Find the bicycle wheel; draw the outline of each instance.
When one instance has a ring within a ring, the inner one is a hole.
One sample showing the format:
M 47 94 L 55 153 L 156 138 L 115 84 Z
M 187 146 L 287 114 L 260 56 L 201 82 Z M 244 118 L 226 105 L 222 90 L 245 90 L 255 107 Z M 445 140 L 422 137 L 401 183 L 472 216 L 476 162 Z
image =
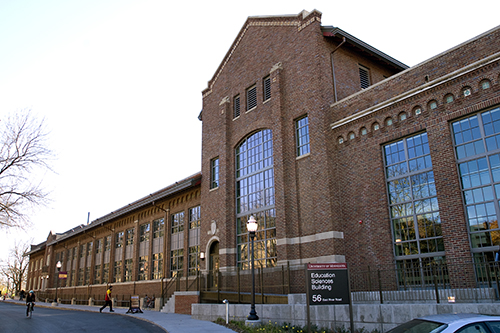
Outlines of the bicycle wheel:
M 33 310 L 33 305 L 31 304 L 29 308 L 29 317 L 31 320 L 32 316 Z

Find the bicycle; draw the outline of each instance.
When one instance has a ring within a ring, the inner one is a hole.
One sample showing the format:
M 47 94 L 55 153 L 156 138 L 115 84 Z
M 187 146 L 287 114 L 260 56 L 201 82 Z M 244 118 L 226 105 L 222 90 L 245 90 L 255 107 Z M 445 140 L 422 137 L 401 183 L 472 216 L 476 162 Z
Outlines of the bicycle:
M 28 316 L 31 320 L 32 317 L 33 309 L 33 304 L 34 306 L 33 302 L 28 302 L 27 304 L 28 310 L 27 308 Z

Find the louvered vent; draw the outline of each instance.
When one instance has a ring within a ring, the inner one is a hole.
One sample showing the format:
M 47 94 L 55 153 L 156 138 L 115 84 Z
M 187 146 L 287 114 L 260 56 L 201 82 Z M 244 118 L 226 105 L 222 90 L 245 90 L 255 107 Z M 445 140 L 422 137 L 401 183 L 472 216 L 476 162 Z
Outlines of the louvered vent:
M 267 77 L 263 79 L 264 101 L 266 101 L 270 99 L 271 97 L 271 82 L 270 77 Z
M 253 86 L 247 90 L 247 110 L 253 109 L 253 108 L 257 106 L 257 99 L 256 86 Z
M 234 106 L 233 114 L 233 118 L 236 118 L 240 116 L 240 97 L 239 95 L 234 98 L 233 108 Z
M 360 81 L 362 90 L 363 89 L 367 88 L 370 86 L 369 73 L 368 69 L 365 68 L 360 66 L 359 69 Z

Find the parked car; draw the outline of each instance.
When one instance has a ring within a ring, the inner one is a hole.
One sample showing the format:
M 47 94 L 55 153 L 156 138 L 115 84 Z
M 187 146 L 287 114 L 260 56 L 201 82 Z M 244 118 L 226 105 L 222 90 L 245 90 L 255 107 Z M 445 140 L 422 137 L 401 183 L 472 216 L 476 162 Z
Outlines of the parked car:
M 443 314 L 431 315 L 417 318 L 396 327 L 386 333 L 455 333 L 500 333 L 500 316 L 495 316 L 467 313 L 460 313 L 456 314 Z

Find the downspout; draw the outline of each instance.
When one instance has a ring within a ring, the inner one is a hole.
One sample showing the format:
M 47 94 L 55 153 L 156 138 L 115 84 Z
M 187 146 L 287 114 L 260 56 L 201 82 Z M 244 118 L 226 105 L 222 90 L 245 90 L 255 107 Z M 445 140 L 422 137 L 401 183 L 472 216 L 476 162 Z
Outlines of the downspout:
M 334 102 L 337 102 L 337 96 L 336 83 L 335 74 L 333 54 L 346 42 L 346 38 L 344 36 L 343 39 L 341 43 L 332 51 L 330 55 L 331 61 L 332 74 L 334 98 Z

